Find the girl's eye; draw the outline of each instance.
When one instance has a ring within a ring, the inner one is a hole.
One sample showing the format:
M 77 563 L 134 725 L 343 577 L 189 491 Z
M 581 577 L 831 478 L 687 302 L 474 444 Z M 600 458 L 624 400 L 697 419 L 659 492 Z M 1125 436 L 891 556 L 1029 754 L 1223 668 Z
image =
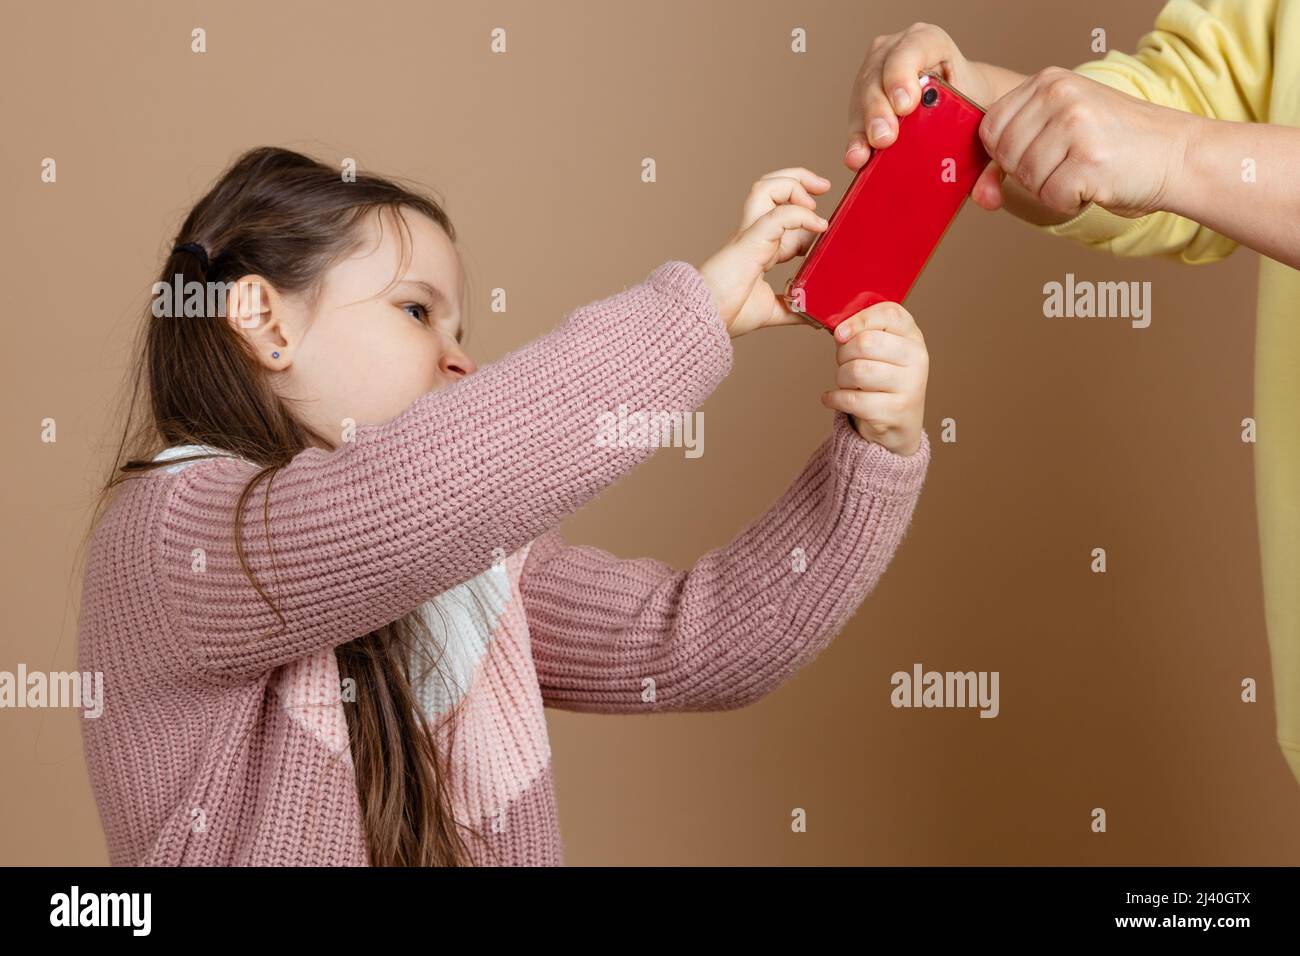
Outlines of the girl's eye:
M 424 324 L 428 324 L 428 310 L 422 305 L 418 303 L 407 303 L 401 307 L 413 316 L 412 317 Z

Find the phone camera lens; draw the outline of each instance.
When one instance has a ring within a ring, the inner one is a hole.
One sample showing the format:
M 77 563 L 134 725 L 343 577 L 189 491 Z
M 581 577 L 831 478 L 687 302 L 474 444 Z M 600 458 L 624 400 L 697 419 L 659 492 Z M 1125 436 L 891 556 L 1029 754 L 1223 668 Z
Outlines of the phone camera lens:
M 939 91 L 933 87 L 927 87 L 922 94 L 922 102 L 925 107 L 933 107 L 939 98 Z

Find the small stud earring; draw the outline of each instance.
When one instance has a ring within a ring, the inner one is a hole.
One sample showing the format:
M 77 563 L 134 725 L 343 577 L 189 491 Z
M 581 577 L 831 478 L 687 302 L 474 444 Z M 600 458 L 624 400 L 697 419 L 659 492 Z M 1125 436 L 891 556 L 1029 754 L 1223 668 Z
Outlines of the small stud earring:
M 272 356 L 273 359 L 279 359 L 281 354 L 277 351 L 273 351 Z

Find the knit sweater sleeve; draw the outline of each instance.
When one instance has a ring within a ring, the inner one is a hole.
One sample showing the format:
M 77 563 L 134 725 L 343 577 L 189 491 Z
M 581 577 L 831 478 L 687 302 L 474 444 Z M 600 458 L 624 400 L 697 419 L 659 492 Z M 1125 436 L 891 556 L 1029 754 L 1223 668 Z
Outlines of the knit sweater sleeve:
M 371 632 L 491 566 L 497 547 L 513 553 L 628 472 L 653 450 L 596 444 L 596 417 L 624 401 L 631 406 L 690 409 L 701 403 L 731 368 L 730 337 L 700 273 L 687 262 L 669 261 L 655 269 L 645 281 L 575 311 L 552 332 L 444 389 L 426 394 L 386 424 L 357 427 L 354 440 L 333 451 L 306 449 L 271 478 L 258 483 L 244 505 L 244 558 L 276 610 L 271 609 L 240 567 L 233 532 L 236 502 L 257 469 L 236 459 L 207 460 L 167 477 L 152 558 L 174 631 L 197 669 L 226 678 L 246 678 Z
M 676 570 L 655 559 L 620 560 L 594 547 L 566 545 L 558 531 L 552 530 L 531 544 L 520 580 L 534 660 L 546 705 L 560 709 L 607 713 L 722 710 L 744 707 L 777 688 L 827 646 L 879 580 L 906 530 L 928 466 L 931 445 L 924 433 L 921 448 L 910 457 L 901 457 L 858 436 L 845 414 L 836 411 L 832 432 L 776 504 L 728 545 L 703 555 L 688 571 Z

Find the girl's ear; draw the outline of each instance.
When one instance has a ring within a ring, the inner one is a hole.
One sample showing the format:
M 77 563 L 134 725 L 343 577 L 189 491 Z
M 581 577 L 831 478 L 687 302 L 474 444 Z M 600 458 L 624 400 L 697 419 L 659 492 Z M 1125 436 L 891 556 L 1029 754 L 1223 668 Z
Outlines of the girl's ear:
M 226 316 L 233 330 L 246 341 L 259 364 L 272 371 L 284 371 L 291 365 L 292 353 L 287 301 L 262 276 L 246 275 L 235 281 L 228 293 Z

